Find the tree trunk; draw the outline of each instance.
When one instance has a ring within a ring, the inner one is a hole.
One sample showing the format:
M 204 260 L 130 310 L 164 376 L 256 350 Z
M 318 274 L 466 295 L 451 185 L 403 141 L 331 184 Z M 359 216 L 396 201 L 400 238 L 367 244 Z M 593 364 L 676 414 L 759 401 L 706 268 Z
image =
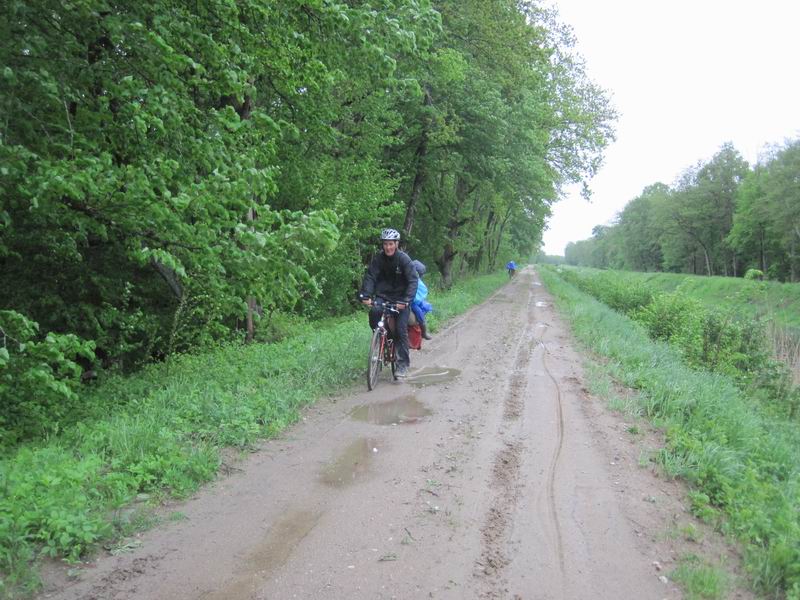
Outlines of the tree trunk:
M 494 241 L 494 247 L 490 261 L 490 265 L 494 267 L 496 263 L 498 252 L 499 254 L 499 247 L 501 243 L 503 234 L 508 222 L 509 222 L 512 210 L 512 206 L 511 208 L 510 205 L 500 225 L 499 230 L 496 235 L 496 239 Z
M 435 261 L 442 275 L 442 284 L 446 290 L 452 286 L 452 267 L 454 259 L 457 254 L 451 241 L 446 242 L 441 256 Z
M 414 226 L 415 212 L 424 184 L 426 178 L 425 159 L 428 147 L 428 133 L 430 125 L 427 121 L 423 126 L 419 143 L 415 153 L 416 159 L 416 171 L 408 204 L 405 216 L 403 229 L 405 236 L 410 236 Z M 423 102 L 424 106 L 428 106 L 432 104 L 432 100 L 429 90 L 425 89 L 425 94 Z
M 484 231 L 484 235 L 476 255 L 475 261 L 476 269 L 479 271 L 483 257 L 483 254 L 486 247 L 491 245 L 490 231 L 494 223 L 495 215 L 494 211 L 490 210 Z
M 708 276 L 712 276 L 713 273 L 710 260 L 709 254 L 705 247 L 703 245 L 703 252 L 704 254 L 707 273 Z
M 178 274 L 173 269 L 154 259 L 151 259 L 151 264 L 157 271 L 168 285 L 174 296 L 180 301 L 182 300 L 183 296 L 182 286 L 180 282 Z
M 248 296 L 246 300 L 247 307 L 246 324 L 246 333 L 245 344 L 253 343 L 255 330 L 254 325 L 254 313 L 256 309 L 256 299 L 252 296 Z M 251 222 L 255 220 L 255 209 L 249 208 L 247 214 L 247 221 Z
M 248 296 L 247 301 L 246 331 L 246 336 L 245 343 L 253 343 L 255 330 L 254 325 L 254 314 L 256 311 L 256 299 L 252 296 Z

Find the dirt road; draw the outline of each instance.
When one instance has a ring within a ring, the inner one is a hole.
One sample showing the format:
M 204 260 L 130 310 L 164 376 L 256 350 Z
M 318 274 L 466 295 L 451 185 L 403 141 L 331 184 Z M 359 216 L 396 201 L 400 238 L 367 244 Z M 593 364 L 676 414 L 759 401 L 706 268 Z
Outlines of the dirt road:
M 101 558 L 81 572 L 77 581 L 51 581 L 46 598 L 171 599 L 395 598 L 646 599 L 681 598 L 679 588 L 664 577 L 675 565 L 675 548 L 664 531 L 683 517 L 679 488 L 638 465 L 643 437 L 628 432 L 623 417 L 611 414 L 587 393 L 581 360 L 534 271 L 525 270 L 482 305 L 467 313 L 412 355 L 412 377 L 400 384 L 384 378 L 373 393 L 361 388 L 307 410 L 303 421 L 250 457 L 195 498 L 176 507 L 186 518 L 140 535 L 141 546 L 129 553 Z M 366 348 L 342 348 L 338 352 L 366 352 Z

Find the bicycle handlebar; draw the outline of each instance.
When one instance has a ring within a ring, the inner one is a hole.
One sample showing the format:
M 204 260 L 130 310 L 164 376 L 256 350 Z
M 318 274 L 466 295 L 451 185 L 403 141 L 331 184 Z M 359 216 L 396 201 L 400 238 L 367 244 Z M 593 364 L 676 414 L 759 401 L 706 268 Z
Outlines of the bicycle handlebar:
M 387 311 L 399 315 L 400 311 L 397 307 L 397 302 L 389 301 L 379 297 L 372 298 L 372 306 L 377 308 L 381 310 Z M 368 297 L 359 295 L 360 300 L 364 300 L 368 298 Z

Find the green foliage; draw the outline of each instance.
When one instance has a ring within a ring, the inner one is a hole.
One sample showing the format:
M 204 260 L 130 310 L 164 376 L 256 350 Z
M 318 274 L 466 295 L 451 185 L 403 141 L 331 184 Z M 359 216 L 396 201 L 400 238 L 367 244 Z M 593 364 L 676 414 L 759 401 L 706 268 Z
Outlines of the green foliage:
M 16 311 L 1 310 L 0 315 L 0 334 L 2 341 L 0 348 L 0 441 L 0 449 L 10 447 L 22 439 L 41 436 L 59 430 L 60 421 L 66 417 L 79 401 L 78 392 L 82 370 L 76 360 L 79 356 L 89 361 L 94 358 L 94 342 L 80 340 L 76 335 L 47 333 L 43 336 L 39 335 L 39 325 Z
M 601 304 L 558 277 L 554 271 L 543 267 L 542 277 L 571 320 L 580 340 L 605 359 L 602 368 L 623 385 L 637 389 L 643 412 L 666 429 L 667 445 L 660 453 L 660 460 L 669 473 L 686 478 L 695 489 L 689 494 L 693 513 L 743 542 L 746 549 L 746 564 L 755 588 L 764 596 L 792 595 L 800 585 L 800 516 L 795 505 L 800 493 L 800 428 L 771 406 L 757 402 L 729 376 L 691 368 L 684 363 L 681 351 L 665 343 L 652 341 L 639 324 Z
M 758 269 L 750 268 L 752 269 L 748 269 L 744 276 L 744 279 L 752 281 L 755 280 L 759 281 L 763 280 L 764 276 L 764 272 Z
M 647 306 L 653 301 L 654 291 L 643 283 L 627 281 L 608 273 L 587 271 L 580 271 L 572 269 L 563 269 L 562 276 L 578 287 L 599 298 L 613 309 L 628 314 Z

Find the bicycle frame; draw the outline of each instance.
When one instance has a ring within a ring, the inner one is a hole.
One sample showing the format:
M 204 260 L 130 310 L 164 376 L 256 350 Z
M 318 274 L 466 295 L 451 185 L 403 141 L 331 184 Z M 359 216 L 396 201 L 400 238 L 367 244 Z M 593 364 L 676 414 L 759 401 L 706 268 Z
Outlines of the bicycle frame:
M 393 378 L 395 378 L 396 361 L 394 341 L 390 334 L 390 322 L 399 312 L 395 303 L 387 302 L 377 298 L 372 305 L 382 311 L 376 328 L 373 333 L 368 358 L 367 381 L 368 389 L 372 390 L 377 384 L 379 373 L 387 363 L 391 366 Z

